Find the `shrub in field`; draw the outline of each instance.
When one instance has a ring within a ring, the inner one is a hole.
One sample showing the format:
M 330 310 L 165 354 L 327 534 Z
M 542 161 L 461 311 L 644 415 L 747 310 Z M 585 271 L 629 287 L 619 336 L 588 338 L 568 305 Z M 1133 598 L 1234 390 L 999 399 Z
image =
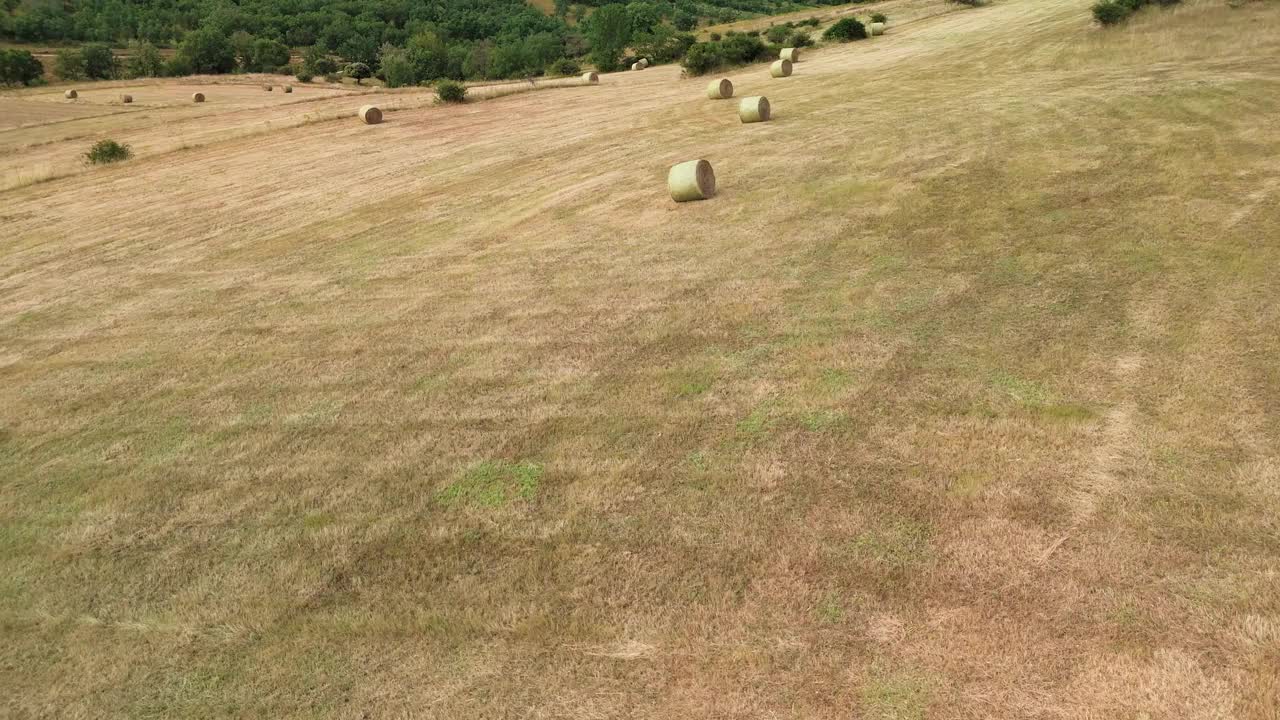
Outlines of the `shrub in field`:
M 85 64 L 83 55 L 76 49 L 63 49 L 56 53 L 53 72 L 59 78 L 65 80 L 79 80 L 85 78 Z
M 191 75 L 196 71 L 190 59 L 183 55 L 178 54 L 174 56 L 164 63 L 163 74 L 170 77 L 179 77 Z
M 886 15 L 882 13 L 873 13 L 870 18 L 872 22 L 879 23 L 887 23 L 888 19 Z
M 1118 23 L 1127 18 L 1132 11 L 1114 0 L 1103 0 L 1092 5 L 1092 12 L 1095 19 L 1102 25 L 1110 25 Z
M 826 30 L 823 35 L 823 39 L 843 42 L 864 39 L 868 36 L 865 26 L 855 18 L 843 18 Z
M 1164 6 L 1171 6 L 1177 4 L 1182 0 L 1100 0 L 1092 6 L 1092 13 L 1095 19 L 1104 26 L 1116 24 L 1126 19 L 1144 5 L 1153 4 Z
M 463 84 L 450 80 L 441 80 L 436 83 L 435 87 L 437 96 L 441 102 L 448 103 L 461 103 L 465 101 L 467 89 Z
M 340 83 L 340 76 L 336 73 L 327 73 L 325 76 L 325 81 L 328 83 Z
M 562 58 L 552 63 L 548 69 L 548 75 L 567 76 L 578 75 L 581 71 L 580 65 L 574 60 L 567 58 Z
M 819 25 L 821 21 L 818 17 L 812 16 L 801 22 L 798 24 L 805 25 L 811 27 L 815 27 Z
M 799 48 L 812 46 L 814 42 L 811 36 L 806 32 L 800 31 L 791 35 L 789 44 L 790 46 Z
M 96 142 L 85 155 L 86 162 L 93 164 L 107 164 L 126 160 L 133 154 L 129 145 L 119 143 L 113 140 L 108 139 Z
M 314 76 L 305 69 L 299 68 L 295 76 L 298 81 L 302 83 L 309 83 L 313 80 Z
M 155 45 L 148 42 L 141 42 L 132 45 L 131 55 L 127 63 L 127 72 L 130 77 L 159 77 L 165 73 L 165 65 L 163 59 Z
M 709 33 L 709 38 L 711 42 L 719 42 L 722 38 L 721 34 L 715 32 Z
M 772 59 L 775 52 L 769 49 L 759 38 L 735 32 L 727 35 L 719 42 L 694 43 L 685 54 L 682 64 L 688 75 L 702 75 L 722 67 L 740 65 Z
M 80 53 L 83 59 L 85 75 L 91 79 L 110 79 L 116 77 L 118 73 L 118 63 L 109 46 L 101 43 L 88 43 L 81 48 Z
M 7 85 L 12 84 L 31 85 L 39 81 L 43 73 L 43 64 L 28 51 L 24 50 L 18 50 L 0 49 L 0 82 Z
M 790 27 L 785 25 L 778 25 L 770 28 L 766 33 L 766 37 L 771 43 L 778 44 L 784 43 L 788 37 L 790 37 L 792 31 Z

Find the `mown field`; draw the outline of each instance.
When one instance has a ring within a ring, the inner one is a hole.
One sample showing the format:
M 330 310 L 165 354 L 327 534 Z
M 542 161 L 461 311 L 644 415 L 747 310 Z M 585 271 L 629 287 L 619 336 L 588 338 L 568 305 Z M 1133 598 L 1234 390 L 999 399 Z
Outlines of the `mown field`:
M 748 126 L 672 65 L 458 106 L 433 106 L 430 93 L 308 89 L 298 97 L 238 89 L 193 107 L 183 81 L 158 81 L 135 110 L 85 100 L 71 117 L 33 117 L 0 128 L 0 716 L 16 718 L 278 717 L 571 718 L 1276 718 L 1280 713 L 1280 33 L 1280 4 L 1191 0 L 1104 32 L 1091 25 L 1088 0 L 998 0 L 981 9 L 889 0 L 887 36 L 810 52 L 787 79 L 772 80 L 762 65 L 729 73 L 740 95 L 767 94 L 776 119 Z M 667 168 L 698 156 L 713 162 L 721 185 L 714 200 L 677 205 L 666 196 Z M 103 136 L 132 143 L 136 157 L 113 167 L 85 168 L 76 157 Z M 49 89 L 0 93 L 5 115 L 60 103 Z M 377 127 L 352 117 L 371 97 L 396 109 Z

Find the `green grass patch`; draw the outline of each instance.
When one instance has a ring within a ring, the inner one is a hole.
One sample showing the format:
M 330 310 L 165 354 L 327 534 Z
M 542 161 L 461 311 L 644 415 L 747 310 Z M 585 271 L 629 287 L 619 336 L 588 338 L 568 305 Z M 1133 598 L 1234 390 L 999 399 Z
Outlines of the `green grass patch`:
M 802 413 L 799 418 L 800 425 L 810 432 L 822 432 L 834 429 L 846 423 L 848 418 L 843 412 L 832 410 L 818 410 Z
M 480 462 L 468 468 L 461 477 L 436 495 L 436 501 L 447 507 L 467 506 L 492 508 L 501 507 L 515 500 L 530 500 L 536 496 L 543 471 L 542 465 L 529 462 L 514 463 L 504 460 Z
M 861 698 L 867 720 L 923 720 L 928 706 L 929 692 L 927 685 L 921 679 L 902 673 L 890 673 L 871 678 L 862 689 Z
M 851 551 L 856 556 L 890 570 L 905 570 L 913 568 L 927 561 L 931 554 L 930 540 L 931 530 L 926 524 L 906 519 L 900 519 L 882 527 L 865 531 L 857 536 L 852 543 Z
M 753 439 L 761 437 L 767 433 L 774 423 L 771 415 L 772 403 L 766 402 L 754 409 L 750 415 L 737 423 L 737 431 L 740 436 L 749 439 Z

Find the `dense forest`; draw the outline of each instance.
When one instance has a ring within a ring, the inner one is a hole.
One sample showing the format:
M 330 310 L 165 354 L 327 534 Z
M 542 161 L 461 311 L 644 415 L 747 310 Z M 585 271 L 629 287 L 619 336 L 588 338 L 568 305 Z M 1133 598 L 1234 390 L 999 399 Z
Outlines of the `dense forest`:
M 238 4 L 227 0 L 1 0 L 0 37 L 17 42 L 80 43 L 133 48 L 132 60 L 124 66 L 86 63 L 80 50 L 61 54 L 53 73 L 67 78 L 133 75 L 174 75 L 262 70 L 298 72 L 304 76 L 330 74 L 347 65 L 357 76 L 375 74 L 393 85 L 415 84 L 438 79 L 493 79 L 541 75 L 553 66 L 565 72 L 574 69 L 580 59 L 606 71 L 618 68 L 630 48 L 659 62 L 679 59 L 694 41 L 688 33 L 700 23 L 727 21 L 760 14 L 782 12 L 836 2 L 829 0 L 801 4 L 786 0 L 649 0 L 604 4 L 607 0 L 555 1 L 555 13 L 549 16 L 521 0 L 242 0 Z M 304 63 L 286 69 L 291 49 L 304 53 Z M 162 61 L 156 48 L 177 47 L 177 53 Z

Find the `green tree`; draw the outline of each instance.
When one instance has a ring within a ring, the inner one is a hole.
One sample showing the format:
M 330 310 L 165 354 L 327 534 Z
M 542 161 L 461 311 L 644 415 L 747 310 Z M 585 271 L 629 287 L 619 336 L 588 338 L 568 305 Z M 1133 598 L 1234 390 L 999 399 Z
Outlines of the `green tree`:
M 489 72 L 492 44 L 488 41 L 482 41 L 471 47 L 464 62 L 462 70 L 465 77 L 469 79 L 486 79 L 491 77 Z
M 187 33 L 179 47 L 178 54 L 188 62 L 193 73 L 228 73 L 235 67 L 236 61 L 232 46 L 227 36 L 213 28 L 203 28 Z
M 43 73 L 43 64 L 27 50 L 0 50 L 0 82 L 7 84 L 31 85 L 39 81 Z
M 407 51 L 385 43 L 381 50 L 381 75 L 387 86 L 393 88 L 417 84 L 417 77 L 414 65 Z
M 112 79 L 118 74 L 118 63 L 109 46 L 101 43 L 91 43 L 83 46 L 80 51 L 84 64 L 84 74 L 91 79 Z
M 356 80 L 357 85 L 361 84 L 361 80 L 372 76 L 372 71 L 368 64 L 361 62 L 354 62 L 346 65 L 344 69 L 344 74 Z
M 240 71 L 249 72 L 253 70 L 253 51 L 255 39 L 253 35 L 243 30 L 238 30 L 230 35 L 228 39 L 236 65 Z
M 341 43 L 337 51 L 348 63 L 361 63 L 371 67 L 377 65 L 378 46 L 375 40 L 365 35 L 354 35 Z
M 317 44 L 306 49 L 303 54 L 303 69 L 313 75 L 327 75 L 337 72 L 337 64 L 328 55 L 325 49 Z
M 408 57 L 414 68 L 414 72 L 417 82 L 425 82 L 449 76 L 449 59 L 448 46 L 435 32 L 424 31 L 414 35 L 409 41 L 406 48 Z
M 132 77 L 158 77 L 164 74 L 164 62 L 156 46 L 144 41 L 133 45 L 131 54 L 127 64 L 127 72 Z
M 598 69 L 607 72 L 617 69 L 619 61 L 630 40 L 631 25 L 626 6 L 614 3 L 599 8 L 590 18 L 590 26 L 588 34 L 592 46 L 591 59 Z
M 252 53 L 252 65 L 255 71 L 262 72 L 273 72 L 278 68 L 289 64 L 290 56 L 290 49 L 278 41 L 259 37 L 253 44 Z
M 55 57 L 54 74 L 59 78 L 65 80 L 79 80 L 85 78 L 85 64 L 83 56 L 79 50 L 73 49 L 64 49 L 57 52 Z

